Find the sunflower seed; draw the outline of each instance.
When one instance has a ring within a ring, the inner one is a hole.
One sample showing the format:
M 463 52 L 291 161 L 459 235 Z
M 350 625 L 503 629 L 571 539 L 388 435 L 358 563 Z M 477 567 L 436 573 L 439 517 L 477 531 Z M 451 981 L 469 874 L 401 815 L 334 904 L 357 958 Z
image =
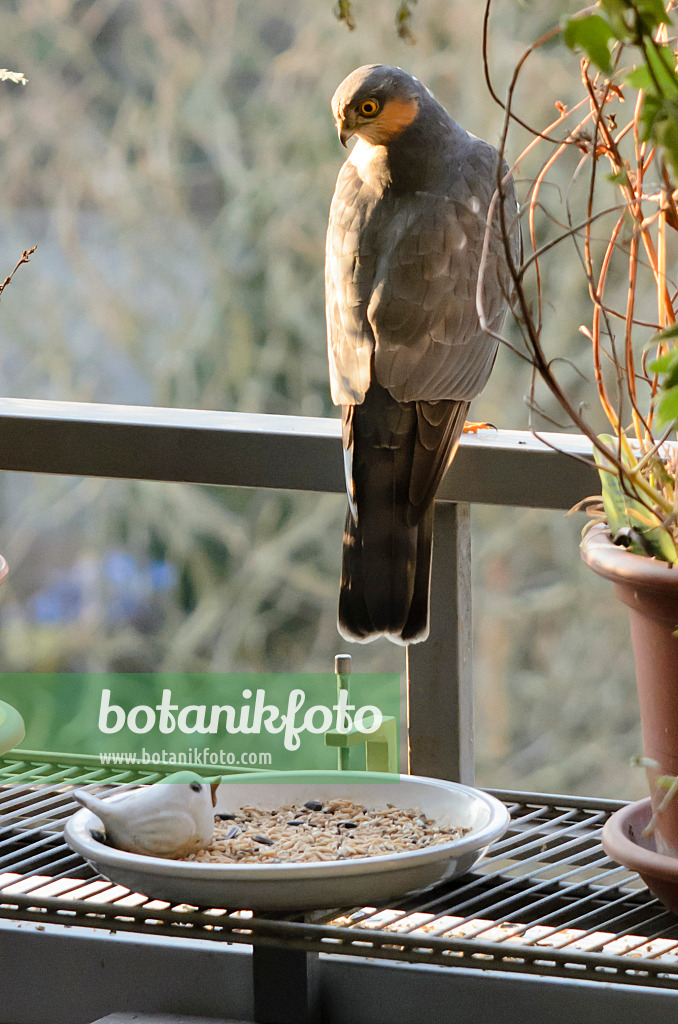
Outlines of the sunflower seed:
M 275 845 L 275 842 L 269 838 L 261 835 L 255 835 L 252 837 L 254 841 L 263 845 L 270 846 Z

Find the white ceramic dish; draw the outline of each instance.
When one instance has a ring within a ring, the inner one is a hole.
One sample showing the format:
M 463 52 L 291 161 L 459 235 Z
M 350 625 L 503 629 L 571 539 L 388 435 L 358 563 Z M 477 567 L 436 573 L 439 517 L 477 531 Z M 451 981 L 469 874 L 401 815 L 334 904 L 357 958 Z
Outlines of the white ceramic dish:
M 91 831 L 102 828 L 98 817 L 84 809 L 75 813 L 66 824 L 65 837 L 69 846 L 89 861 L 96 870 L 110 880 L 149 897 L 198 906 L 259 910 L 304 910 L 365 905 L 396 896 L 404 896 L 470 870 L 509 825 L 508 811 L 497 799 L 481 791 L 448 781 L 402 775 L 397 783 L 392 776 L 354 772 L 342 773 L 341 781 L 325 772 L 298 772 L 261 776 L 232 776 L 219 787 L 216 813 L 232 812 L 245 803 L 271 809 L 286 803 L 346 797 L 378 809 L 388 804 L 419 810 L 444 825 L 468 827 L 471 831 L 459 839 L 423 850 L 342 861 L 260 865 L 193 863 L 141 856 L 110 848 L 92 838 Z

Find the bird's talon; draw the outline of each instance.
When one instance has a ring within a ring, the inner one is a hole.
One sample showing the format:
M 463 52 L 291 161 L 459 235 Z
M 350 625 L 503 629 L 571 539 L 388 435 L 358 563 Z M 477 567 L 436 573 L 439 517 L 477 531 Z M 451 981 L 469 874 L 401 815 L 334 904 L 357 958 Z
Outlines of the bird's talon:
M 477 434 L 480 430 L 491 429 L 497 430 L 498 429 L 494 424 L 483 422 L 472 422 L 466 421 L 463 428 L 463 433 L 468 433 Z

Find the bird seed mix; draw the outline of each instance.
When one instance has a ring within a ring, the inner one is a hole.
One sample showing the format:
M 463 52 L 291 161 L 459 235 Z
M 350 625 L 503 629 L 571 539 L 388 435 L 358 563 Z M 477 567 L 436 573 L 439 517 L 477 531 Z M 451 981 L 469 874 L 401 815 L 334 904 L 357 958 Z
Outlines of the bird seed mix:
M 469 828 L 445 827 L 418 811 L 387 805 L 386 809 L 376 810 L 346 799 L 333 799 L 326 802 L 309 801 L 305 804 L 287 804 L 276 810 L 265 810 L 252 806 L 241 806 L 235 814 L 217 815 L 213 840 L 210 846 L 184 859 L 202 863 L 272 863 L 330 861 L 389 854 L 423 849 L 457 839 L 469 832 Z

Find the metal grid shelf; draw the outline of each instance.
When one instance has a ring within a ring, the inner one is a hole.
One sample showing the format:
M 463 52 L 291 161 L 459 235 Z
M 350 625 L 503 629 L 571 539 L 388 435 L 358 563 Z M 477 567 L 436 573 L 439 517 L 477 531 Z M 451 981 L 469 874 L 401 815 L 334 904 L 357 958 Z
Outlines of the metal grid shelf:
M 599 843 L 601 826 L 619 803 L 498 791 L 511 813 L 512 822 L 508 833 L 474 872 L 408 899 L 368 908 L 343 908 L 307 916 L 305 921 L 282 915 L 255 918 L 247 910 L 175 906 L 148 898 L 105 880 L 66 847 L 60 832 L 64 821 L 77 807 L 70 794 L 74 785 L 132 784 L 157 777 L 128 771 L 115 774 L 95 764 L 74 766 L 67 784 L 61 767 L 58 784 L 51 781 L 55 764 L 0 759 L 0 918 L 131 932 L 285 948 L 438 965 L 457 966 L 678 989 L 678 920 L 651 896 L 637 877 L 608 859 Z

